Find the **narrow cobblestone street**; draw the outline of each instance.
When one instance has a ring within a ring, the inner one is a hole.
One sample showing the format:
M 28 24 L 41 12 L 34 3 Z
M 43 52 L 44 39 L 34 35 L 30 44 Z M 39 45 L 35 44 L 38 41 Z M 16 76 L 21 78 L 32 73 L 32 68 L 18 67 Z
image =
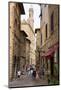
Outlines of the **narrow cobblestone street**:
M 36 86 L 39 85 L 37 86 L 44 85 L 48 85 L 48 83 L 46 79 L 42 79 L 38 78 L 36 79 L 32 79 L 32 77 L 25 75 L 23 75 L 19 78 L 21 79 L 12 80 L 14 81 L 10 82 L 10 87 L 17 87 L 30 86 Z
M 59 17 L 59 6 L 57 5 L 50 5 L 44 4 L 46 5 L 39 3 L 41 4 L 37 4 L 17 3 L 18 2 L 14 3 L 14 2 L 9 4 L 10 11 L 9 11 L 10 13 L 9 18 L 10 16 L 9 27 L 10 37 L 9 46 L 10 50 L 9 55 L 10 53 L 9 66 L 9 87 L 13 87 L 36 86 L 54 85 L 59 84 L 59 77 L 58 79 L 59 73 L 59 36 Z

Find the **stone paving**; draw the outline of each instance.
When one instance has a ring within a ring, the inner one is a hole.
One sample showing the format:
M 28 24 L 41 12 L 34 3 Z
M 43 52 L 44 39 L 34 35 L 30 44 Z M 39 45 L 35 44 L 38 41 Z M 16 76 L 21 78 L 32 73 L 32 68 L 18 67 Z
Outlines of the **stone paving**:
M 21 75 L 20 79 L 13 80 L 13 81 L 9 83 L 9 87 L 18 87 L 31 86 L 35 86 L 48 85 L 48 84 L 47 80 L 38 78 L 34 79 L 33 80 L 31 76 L 23 75 Z

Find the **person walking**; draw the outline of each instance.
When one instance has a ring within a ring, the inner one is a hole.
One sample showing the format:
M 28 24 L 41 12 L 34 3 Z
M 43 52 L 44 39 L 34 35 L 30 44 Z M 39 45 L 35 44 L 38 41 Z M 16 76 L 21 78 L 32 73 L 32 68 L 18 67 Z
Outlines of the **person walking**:
M 39 79 L 39 70 L 37 70 L 36 73 L 36 79 Z
M 31 67 L 30 70 L 30 75 L 32 78 L 33 71 L 33 67 Z
M 44 80 L 45 72 L 45 68 L 43 67 L 41 69 L 42 73 L 42 77 Z
M 18 78 L 20 78 L 21 73 L 20 69 L 17 73 Z
M 36 70 L 33 70 L 32 76 L 34 80 L 36 77 Z

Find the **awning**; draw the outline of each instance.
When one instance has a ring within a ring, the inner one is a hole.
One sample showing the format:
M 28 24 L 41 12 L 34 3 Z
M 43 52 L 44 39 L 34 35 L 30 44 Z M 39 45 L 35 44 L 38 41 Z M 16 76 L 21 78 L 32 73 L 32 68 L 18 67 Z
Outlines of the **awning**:
M 43 54 L 41 54 L 41 57 L 51 57 L 55 51 L 59 46 L 59 44 L 57 43 L 55 44 L 51 47 L 48 49 L 48 51 Z

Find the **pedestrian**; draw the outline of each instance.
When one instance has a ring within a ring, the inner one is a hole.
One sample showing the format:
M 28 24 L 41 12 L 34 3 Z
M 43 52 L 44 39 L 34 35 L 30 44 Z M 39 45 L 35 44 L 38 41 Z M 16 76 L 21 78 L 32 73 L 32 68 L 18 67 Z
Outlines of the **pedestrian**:
M 39 71 L 37 71 L 36 74 L 36 79 L 39 79 Z
M 18 78 L 20 78 L 21 73 L 20 69 L 17 73 Z
M 33 73 L 33 67 L 30 68 L 31 74 Z
M 42 76 L 44 80 L 45 71 L 45 68 L 43 66 L 42 69 Z
M 28 67 L 27 70 L 27 74 L 29 77 L 30 73 L 30 67 Z
M 36 77 L 36 70 L 33 70 L 32 76 L 34 80 Z

